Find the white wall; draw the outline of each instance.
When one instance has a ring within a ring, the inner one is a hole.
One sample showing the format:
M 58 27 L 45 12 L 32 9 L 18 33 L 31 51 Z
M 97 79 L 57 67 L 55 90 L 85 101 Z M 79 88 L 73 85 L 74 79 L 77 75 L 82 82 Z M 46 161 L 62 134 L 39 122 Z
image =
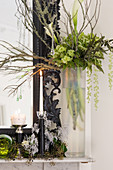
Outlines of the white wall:
M 92 155 L 94 158 L 96 162 L 92 164 L 92 170 L 109 170 L 113 169 L 113 90 L 110 91 L 108 87 L 108 77 L 107 79 L 108 71 L 108 60 L 106 59 L 103 64 L 104 68 L 105 74 L 99 74 L 100 90 L 99 88 L 100 93 L 99 102 L 99 107 L 97 111 L 95 111 L 93 100 L 92 103 L 92 149 Z M 95 31 L 103 34 L 107 37 L 105 38 L 113 38 L 113 24 L 112 20 L 113 16 L 113 1 L 111 0 L 102 0 L 100 18 L 97 26 Z
M 32 95 L 31 94 L 31 89 L 28 87 L 29 85 L 28 81 L 25 86 L 22 89 L 22 99 L 18 101 L 16 101 L 17 95 L 15 95 L 15 97 L 10 96 L 9 98 L 8 95 L 8 91 L 3 91 L 4 88 L 9 85 L 14 85 L 17 81 L 17 79 L 15 79 L 17 76 L 16 74 L 12 76 L 5 76 L 7 75 L 3 73 L 5 72 L 0 71 L 0 108 L 4 108 L 2 109 L 0 109 L 0 119 L 2 119 L 4 120 L 0 122 L 0 125 L 10 126 L 11 125 L 11 121 L 10 120 L 11 114 L 14 114 L 19 108 L 20 110 L 20 112 L 26 114 L 27 119 L 26 121 L 28 122 L 26 122 L 30 127 L 32 124 L 32 110 L 31 99 Z M 14 45 L 14 46 L 18 46 L 19 36 L 20 38 L 19 29 L 17 29 L 17 19 L 15 16 L 15 15 L 17 11 L 15 0 L 0 0 L 0 40 L 3 40 L 8 42 Z M 0 47 L 0 53 L 3 53 L 7 51 L 0 46 Z M 4 55 L 0 55 L 0 57 L 4 57 Z M 32 39 L 31 38 L 30 44 L 32 43 Z M 24 29 L 20 30 L 23 31 L 23 30 Z M 14 80 L 12 81 L 13 78 Z M 23 42 L 22 40 L 21 42 Z M 2 117 L 1 115 L 2 113 Z M 28 33 L 27 34 L 28 36 Z M 27 43 L 26 44 L 27 46 Z

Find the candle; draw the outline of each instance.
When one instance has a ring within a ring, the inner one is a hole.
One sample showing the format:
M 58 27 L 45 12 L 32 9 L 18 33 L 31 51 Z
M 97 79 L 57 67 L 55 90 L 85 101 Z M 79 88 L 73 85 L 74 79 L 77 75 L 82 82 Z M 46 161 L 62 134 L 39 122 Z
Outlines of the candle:
M 12 116 L 11 114 L 11 124 L 14 125 L 25 125 L 26 123 L 26 115 L 25 114 L 21 114 L 16 112 L 16 114 L 15 112 Z
M 43 116 L 43 79 L 42 70 L 40 70 L 40 108 L 39 106 L 40 115 Z

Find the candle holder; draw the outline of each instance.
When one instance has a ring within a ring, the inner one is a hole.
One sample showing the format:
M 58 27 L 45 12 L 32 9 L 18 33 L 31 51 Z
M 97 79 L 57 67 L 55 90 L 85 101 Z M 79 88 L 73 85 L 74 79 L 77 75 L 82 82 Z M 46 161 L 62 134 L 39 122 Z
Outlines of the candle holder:
M 42 118 L 42 116 L 45 120 L 46 116 L 46 111 L 37 111 L 37 115 L 38 119 Z
M 13 125 L 11 126 L 15 127 L 16 131 L 15 130 L 16 134 L 16 141 L 19 145 L 22 141 L 23 139 L 23 127 L 26 127 L 28 125 L 26 124 L 24 125 Z
M 42 111 L 37 111 L 37 116 L 39 120 L 39 130 L 40 128 L 39 133 L 39 152 L 42 157 L 44 156 L 45 150 L 45 134 L 44 136 L 45 130 L 44 121 L 46 117 L 46 111 L 40 112 Z
M 23 127 L 27 126 L 27 124 L 23 125 L 12 125 L 15 129 L 16 137 L 16 141 L 18 145 L 18 154 L 17 158 L 20 159 L 21 157 L 21 145 L 20 144 L 22 143 L 23 139 Z

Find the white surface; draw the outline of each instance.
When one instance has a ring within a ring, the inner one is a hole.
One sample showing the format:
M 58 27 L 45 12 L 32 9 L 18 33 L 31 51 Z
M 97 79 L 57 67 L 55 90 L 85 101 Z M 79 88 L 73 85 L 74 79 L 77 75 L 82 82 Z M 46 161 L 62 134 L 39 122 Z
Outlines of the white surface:
M 113 90 L 110 91 L 108 87 L 108 60 L 106 59 L 103 64 L 104 68 L 105 74 L 99 74 L 99 82 L 100 87 L 99 102 L 99 107 L 97 111 L 96 112 L 92 100 L 92 155 L 94 158 L 96 163 L 92 164 L 92 170 L 112 170 L 113 168 Z M 113 24 L 112 20 L 113 14 L 113 0 L 101 0 L 101 9 L 100 18 L 97 26 L 95 31 L 103 34 L 107 37 L 105 38 L 113 38 Z
M 62 163 L 58 163 L 52 164 L 48 163 L 44 164 L 44 170 L 79 170 L 79 164 L 78 163 L 74 163 L 72 162 L 71 164 L 66 162 L 67 163 L 60 164 Z
M 44 170 L 51 170 L 49 169 L 54 170 L 87 170 L 88 166 L 89 168 L 90 162 L 94 161 L 90 158 L 86 158 L 88 157 L 84 158 L 76 158 L 78 159 L 72 158 L 74 159 L 64 158 L 63 160 L 55 159 L 50 160 L 36 159 L 32 162 L 29 164 L 28 164 L 26 159 L 20 160 L 10 161 L 0 160 L 0 170 L 4 170 L 8 169 L 13 170 L 23 170 L 21 169 L 28 170 L 32 170 L 30 169 L 37 170 L 37 169 Z
M 54 170 L 70 170 L 70 164 L 68 163 L 63 164 L 57 163 L 58 164 L 51 163 L 53 164 L 48 163 L 44 164 L 45 163 L 40 163 L 36 164 L 38 163 L 29 164 L 21 163 L 23 164 L 17 163 L 15 164 L 0 164 L 0 170 L 8 170 L 6 169 L 13 170 L 23 170 L 21 169 L 28 170 L 32 170 L 30 169 L 37 170 L 51 170 L 49 169 Z M 79 165 L 75 163 L 71 163 L 71 170 L 77 170 L 79 169 Z
M 92 163 L 90 162 L 88 163 L 80 163 L 79 168 L 79 170 L 90 170 L 92 165 Z
M 65 162 L 69 163 L 73 163 L 71 162 L 76 163 L 84 163 L 93 162 L 93 159 L 91 158 L 86 157 L 82 158 L 71 158 L 57 159 L 47 159 L 49 160 L 41 159 L 35 159 L 34 158 L 33 163 L 49 163 L 47 162 L 51 163 L 49 162 L 62 163 L 67 163 Z M 27 159 L 23 159 L 21 160 L 17 159 L 13 161 L 14 160 L 7 161 L 9 160 L 4 160 L 0 159 L 0 163 L 22 163 L 27 162 Z
M 29 165 L 25 163 L 21 163 L 20 165 L 20 163 L 14 164 L 10 164 L 6 163 L 8 164 L 0 163 L 0 170 L 32 170 L 30 169 L 37 170 L 45 170 L 43 168 L 43 164 L 39 163 L 41 164 L 36 164 L 38 163 L 34 164 Z
M 16 101 L 17 95 L 15 97 L 13 96 L 8 97 L 8 90 L 4 91 L 3 90 L 6 86 L 10 85 L 14 85 L 16 83 L 18 84 L 16 79 L 17 75 L 16 74 L 13 76 L 7 76 L 2 72 L 0 72 L 0 106 L 2 106 L 3 110 L 1 111 L 0 109 L 0 119 L 2 119 L 2 121 L 0 121 L 0 125 L 10 126 L 11 124 L 10 118 L 12 114 L 14 114 L 19 108 L 21 113 L 26 114 L 27 120 L 26 119 L 27 124 L 31 127 L 32 123 L 32 107 L 31 102 L 32 104 L 31 97 L 31 91 L 29 87 L 29 85 L 28 81 L 22 89 L 22 99 L 18 101 Z M 19 31 L 17 28 L 17 18 L 15 17 L 16 11 L 16 7 L 15 0 L 0 0 L 0 40 L 3 40 L 8 42 L 14 45 L 14 46 L 18 46 L 19 36 Z M 2 49 L 0 45 L 0 53 L 6 52 L 7 51 Z M 32 39 L 31 42 L 32 44 Z M 12 80 L 13 78 L 13 82 Z M 20 91 L 19 92 L 20 94 Z

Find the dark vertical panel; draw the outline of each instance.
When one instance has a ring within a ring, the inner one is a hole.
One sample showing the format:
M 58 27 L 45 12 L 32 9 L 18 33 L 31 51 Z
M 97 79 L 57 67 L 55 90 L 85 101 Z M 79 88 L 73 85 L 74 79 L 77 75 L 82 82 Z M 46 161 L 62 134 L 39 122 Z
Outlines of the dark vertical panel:
M 33 123 L 37 122 L 37 118 L 36 111 L 40 110 L 39 109 L 39 94 L 40 88 L 39 84 L 40 84 L 39 80 L 39 76 L 38 74 L 33 77 Z M 51 51 L 49 50 L 48 50 L 44 43 L 42 43 L 40 39 L 37 37 L 35 33 L 33 33 L 33 51 L 36 55 L 40 56 L 47 57 L 47 54 Z M 42 37 L 46 40 L 47 44 L 51 47 L 51 41 L 50 37 L 46 37 L 45 34 L 44 28 L 43 27 L 35 13 L 33 13 L 33 21 L 36 28 L 39 34 Z M 58 20 L 60 16 L 59 9 L 59 4 L 60 0 L 56 1 L 58 2 L 54 2 L 57 3 L 58 14 L 58 18 L 57 18 L 55 23 L 53 24 L 56 24 L 56 29 L 59 30 L 59 28 L 57 20 Z M 41 60 L 38 60 L 34 59 L 33 61 L 33 65 L 34 65 L 41 62 Z M 35 0 L 33 0 L 33 9 L 35 12 Z M 57 11 L 54 11 L 54 6 L 49 10 L 53 10 L 53 14 Z M 48 16 L 45 16 L 47 20 L 47 21 L 49 25 Z M 39 0 L 40 4 L 41 4 L 42 0 Z M 48 0 L 44 0 L 47 2 L 48 2 Z
M 37 73 L 33 78 L 33 123 L 37 122 L 36 110 L 37 112 L 39 109 L 39 93 L 40 89 L 39 82 L 40 84 L 39 80 L 39 76 Z M 43 44 L 42 43 L 33 31 L 33 53 L 34 53 L 39 56 L 43 56 L 43 47 L 42 49 Z M 41 24 L 38 19 L 38 18 L 35 14 L 34 12 L 33 14 L 33 21 L 37 30 L 40 34 L 41 35 L 43 35 L 43 29 Z M 33 61 L 33 65 L 34 65 L 40 62 L 40 60 L 38 60 L 34 59 Z M 33 0 L 33 9 L 35 12 L 35 0 Z M 34 70 L 35 72 L 38 68 Z M 40 1 L 41 3 L 41 0 Z
M 34 76 L 33 79 L 33 123 L 37 122 L 37 118 L 36 111 L 39 111 L 39 97 L 40 85 L 39 74 L 38 74 Z M 47 55 L 47 48 L 43 42 L 38 38 L 34 32 L 33 33 L 33 51 L 36 55 L 46 57 Z M 33 14 L 33 21 L 36 28 L 40 36 L 44 38 L 42 39 L 45 39 L 45 34 L 44 29 L 38 18 L 34 12 Z M 39 59 L 40 60 L 34 59 L 33 61 L 33 65 L 37 64 L 38 63 L 43 62 Z M 34 11 L 36 10 L 35 7 L 35 0 L 33 0 L 33 9 Z M 41 0 L 39 0 L 39 1 L 41 5 Z M 35 69 L 34 71 L 36 71 Z

